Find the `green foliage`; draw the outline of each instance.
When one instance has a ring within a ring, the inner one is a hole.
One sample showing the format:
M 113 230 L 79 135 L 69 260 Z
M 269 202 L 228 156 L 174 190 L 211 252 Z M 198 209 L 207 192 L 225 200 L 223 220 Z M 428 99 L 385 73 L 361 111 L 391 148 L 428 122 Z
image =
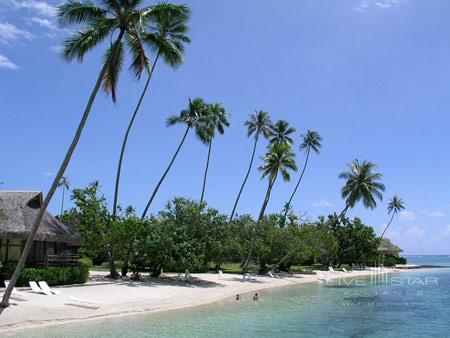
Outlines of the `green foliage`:
M 93 264 L 93 262 L 91 258 L 87 257 L 83 257 L 79 259 L 79 264 L 83 266 L 87 266 L 88 268 L 92 268 Z

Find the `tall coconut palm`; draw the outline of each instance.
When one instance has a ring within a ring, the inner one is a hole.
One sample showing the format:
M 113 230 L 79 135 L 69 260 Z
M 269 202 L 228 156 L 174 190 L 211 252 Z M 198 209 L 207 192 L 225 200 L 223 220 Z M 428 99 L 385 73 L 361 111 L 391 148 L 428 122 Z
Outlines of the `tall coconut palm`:
M 256 241 L 259 225 L 264 216 L 266 208 L 270 199 L 271 192 L 279 173 L 285 182 L 290 181 L 290 175 L 289 170 L 297 171 L 297 166 L 295 160 L 295 155 L 288 144 L 278 144 L 278 143 L 269 147 L 267 152 L 262 159 L 264 163 L 258 168 L 262 173 L 262 179 L 268 176 L 268 185 L 263 203 L 261 207 L 253 233 L 249 251 L 243 265 L 243 272 L 247 272 L 248 266 Z
M 145 218 L 148 211 L 159 189 L 165 178 L 172 166 L 179 152 L 182 147 L 189 132 L 192 128 L 196 128 L 203 115 L 205 114 L 206 106 L 205 102 L 200 98 L 196 98 L 193 100 L 189 99 L 189 105 L 187 109 L 182 110 L 180 114 L 171 116 L 167 120 L 167 126 L 172 126 L 180 124 L 185 126 L 185 131 L 182 138 L 180 143 L 173 156 L 168 166 L 154 189 L 152 194 L 142 214 L 142 218 Z
M 294 141 L 293 140 L 291 136 L 296 130 L 295 128 L 291 127 L 290 127 L 288 122 L 284 120 L 278 120 L 276 123 L 270 126 L 270 136 L 269 143 L 270 145 L 279 144 L 285 144 L 292 145 Z
M 232 220 L 238 204 L 239 200 L 252 168 L 257 145 L 259 138 L 261 134 L 267 139 L 270 135 L 270 130 L 271 122 L 270 117 L 268 113 L 264 111 L 255 111 L 250 117 L 244 124 L 247 128 L 247 137 L 254 135 L 254 141 L 252 153 L 248 169 L 243 182 L 241 186 L 234 204 L 230 217 L 230 221 Z
M 336 219 L 336 223 L 344 216 L 349 209 L 354 207 L 357 202 L 361 201 L 364 207 L 374 209 L 377 205 L 375 198 L 382 200 L 383 195 L 382 194 L 385 190 L 385 186 L 380 182 L 382 178 L 382 174 L 375 171 L 376 167 L 374 163 L 365 160 L 361 163 L 357 160 L 353 160 L 348 166 L 350 171 L 342 172 L 339 176 L 339 178 L 345 179 L 346 183 L 342 189 L 341 193 L 343 198 L 346 199 L 345 207 Z
M 70 181 L 69 180 L 66 176 L 62 176 L 61 179 L 58 184 L 58 187 L 61 188 L 62 192 L 62 196 L 61 207 L 60 215 L 64 214 L 63 213 L 64 208 L 65 190 L 69 190 L 70 185 Z
M 24 266 L 33 242 L 36 233 L 46 210 L 68 165 L 79 140 L 98 92 L 102 84 L 105 92 L 110 93 L 114 102 L 116 101 L 116 89 L 120 72 L 124 61 L 125 46 L 122 41 L 125 39 L 134 59 L 141 60 L 145 58 L 140 40 L 141 25 L 152 12 L 152 7 L 139 8 L 139 0 L 120 1 L 114 0 L 100 0 L 98 5 L 90 1 L 83 1 L 69 0 L 58 7 L 57 16 L 61 26 L 76 25 L 81 28 L 63 43 L 62 56 L 69 61 L 76 59 L 82 61 L 86 53 L 108 38 L 114 39 L 108 46 L 102 62 L 102 66 L 93 89 L 91 93 L 74 136 L 65 156 L 30 230 L 28 238 L 14 272 L 9 285 L 4 294 L 1 306 L 5 307 L 9 305 L 9 298 L 14 287 Z M 136 74 L 142 72 L 142 62 L 133 62 L 132 66 Z M 113 264 L 111 270 L 117 275 Z M 134 40 L 134 44 L 127 43 Z
M 214 104 L 209 104 L 204 115 L 203 116 L 197 129 L 197 135 L 203 143 L 208 145 L 208 149 L 207 160 L 205 168 L 200 203 L 202 203 L 204 199 L 207 177 L 211 153 L 212 145 L 215 135 L 216 129 L 220 134 L 224 134 L 225 128 L 230 126 L 229 119 L 230 114 L 222 107 L 221 103 L 216 103 Z
M 170 67 L 175 68 L 179 66 L 183 63 L 184 43 L 189 43 L 190 39 L 185 34 L 188 29 L 187 24 L 190 14 L 189 8 L 183 5 L 160 4 L 153 7 L 152 15 L 149 15 L 140 37 L 141 42 L 132 40 L 128 41 L 131 46 L 142 43 L 156 53 L 151 69 L 149 66 L 149 61 L 146 57 L 142 59 L 137 58 L 133 62 L 144 67 L 147 73 L 147 80 L 133 113 L 125 133 L 120 152 L 116 175 L 113 205 L 113 219 L 117 217 L 117 212 L 119 189 L 122 166 L 126 147 L 129 135 L 137 115 L 148 89 L 156 64 L 160 58 Z M 137 76 L 142 75 L 138 71 Z M 141 54 L 145 55 L 144 49 Z
M 293 198 L 297 191 L 302 179 L 306 169 L 308 163 L 309 157 L 311 150 L 318 154 L 322 146 L 321 142 L 322 140 L 320 135 L 315 131 L 308 130 L 306 134 L 302 135 L 303 141 L 300 146 L 300 151 L 305 151 L 306 156 L 304 166 L 301 173 L 298 181 L 288 201 L 285 205 L 284 210 L 284 217 L 286 218 L 287 214 L 292 202 Z
M 388 210 L 388 214 L 392 214 L 391 218 L 390 219 L 381 236 L 382 239 L 384 235 L 387 230 L 391 224 L 395 215 L 399 212 L 405 209 L 404 202 L 401 198 L 396 195 L 394 195 L 392 199 L 389 201 L 387 209 Z

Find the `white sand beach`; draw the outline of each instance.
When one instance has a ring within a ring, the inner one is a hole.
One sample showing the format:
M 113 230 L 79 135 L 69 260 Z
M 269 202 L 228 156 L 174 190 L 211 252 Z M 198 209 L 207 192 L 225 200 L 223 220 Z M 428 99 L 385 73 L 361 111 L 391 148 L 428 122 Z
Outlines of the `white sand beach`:
M 45 325 L 54 325 L 83 320 L 92 320 L 101 318 L 150 312 L 158 312 L 200 305 L 235 296 L 237 293 L 242 294 L 272 288 L 312 282 L 318 282 L 318 275 L 294 275 L 277 279 L 266 276 L 255 276 L 255 280 L 243 280 L 241 276 L 233 274 L 224 274 L 224 278 L 219 278 L 219 274 L 191 274 L 196 280 L 191 283 L 166 279 L 149 279 L 142 282 L 135 282 L 126 280 L 112 281 L 104 278 L 105 273 L 95 272 L 91 274 L 90 282 L 84 285 L 57 288 L 62 294 L 49 296 L 32 293 L 27 287 L 19 290 L 29 296 L 29 301 L 12 301 L 12 305 L 1 312 L 0 317 L 0 328 L 1 332 Z M 88 309 L 64 304 L 69 301 L 69 296 L 101 303 L 99 309 Z M 335 279 L 342 277 L 354 277 L 372 275 L 371 271 L 354 271 L 349 273 L 339 272 L 323 272 L 328 278 Z

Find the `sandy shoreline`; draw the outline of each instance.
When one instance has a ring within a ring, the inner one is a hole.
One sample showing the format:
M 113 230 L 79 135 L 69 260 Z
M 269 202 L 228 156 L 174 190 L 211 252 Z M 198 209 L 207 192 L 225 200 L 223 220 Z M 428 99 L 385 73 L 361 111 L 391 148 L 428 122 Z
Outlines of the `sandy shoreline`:
M 318 275 L 294 275 L 277 279 L 266 276 L 256 276 L 256 280 L 244 281 L 241 276 L 232 274 L 224 274 L 224 278 L 219 278 L 218 274 L 192 274 L 192 276 L 198 278 L 198 282 L 191 283 L 162 280 L 151 280 L 144 282 L 118 281 L 106 281 L 100 272 L 92 275 L 94 282 L 81 286 L 59 288 L 61 295 L 47 296 L 24 291 L 31 299 L 25 302 L 11 301 L 15 304 L 5 309 L 0 313 L 0 331 L 5 332 L 41 326 L 58 325 L 80 321 L 100 319 L 144 313 L 152 313 L 172 310 L 201 305 L 233 297 L 238 293 L 243 294 L 271 288 L 300 284 L 318 282 Z M 68 301 L 68 296 L 102 303 L 98 309 L 89 309 L 71 306 L 63 304 Z M 324 273 L 331 279 L 369 276 L 374 273 L 368 271 Z M 4 293 L 0 291 L 0 297 Z

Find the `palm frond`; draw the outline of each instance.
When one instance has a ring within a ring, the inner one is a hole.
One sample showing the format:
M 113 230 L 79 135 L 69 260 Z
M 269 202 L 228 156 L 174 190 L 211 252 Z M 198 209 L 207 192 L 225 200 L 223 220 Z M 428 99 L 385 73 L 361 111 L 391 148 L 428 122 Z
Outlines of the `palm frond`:
M 74 24 L 89 23 L 105 18 L 107 14 L 107 11 L 97 6 L 95 6 L 93 2 L 88 0 L 84 0 L 78 1 L 70 0 L 60 5 L 57 10 L 57 16 L 59 24 L 63 26 Z
M 146 69 L 148 70 L 149 61 L 146 55 L 146 53 L 139 35 L 135 30 L 129 30 L 126 35 L 126 41 L 130 51 L 132 55 L 132 63 L 130 67 L 133 73 L 136 78 L 140 79 L 142 72 Z
M 106 93 L 111 93 L 111 95 L 113 102 L 116 102 L 116 92 L 119 75 L 124 61 L 124 56 L 123 43 L 119 42 L 116 48 L 112 44 L 105 54 L 104 59 L 105 64 L 106 62 L 106 69 L 105 74 L 103 78 L 103 88 Z

